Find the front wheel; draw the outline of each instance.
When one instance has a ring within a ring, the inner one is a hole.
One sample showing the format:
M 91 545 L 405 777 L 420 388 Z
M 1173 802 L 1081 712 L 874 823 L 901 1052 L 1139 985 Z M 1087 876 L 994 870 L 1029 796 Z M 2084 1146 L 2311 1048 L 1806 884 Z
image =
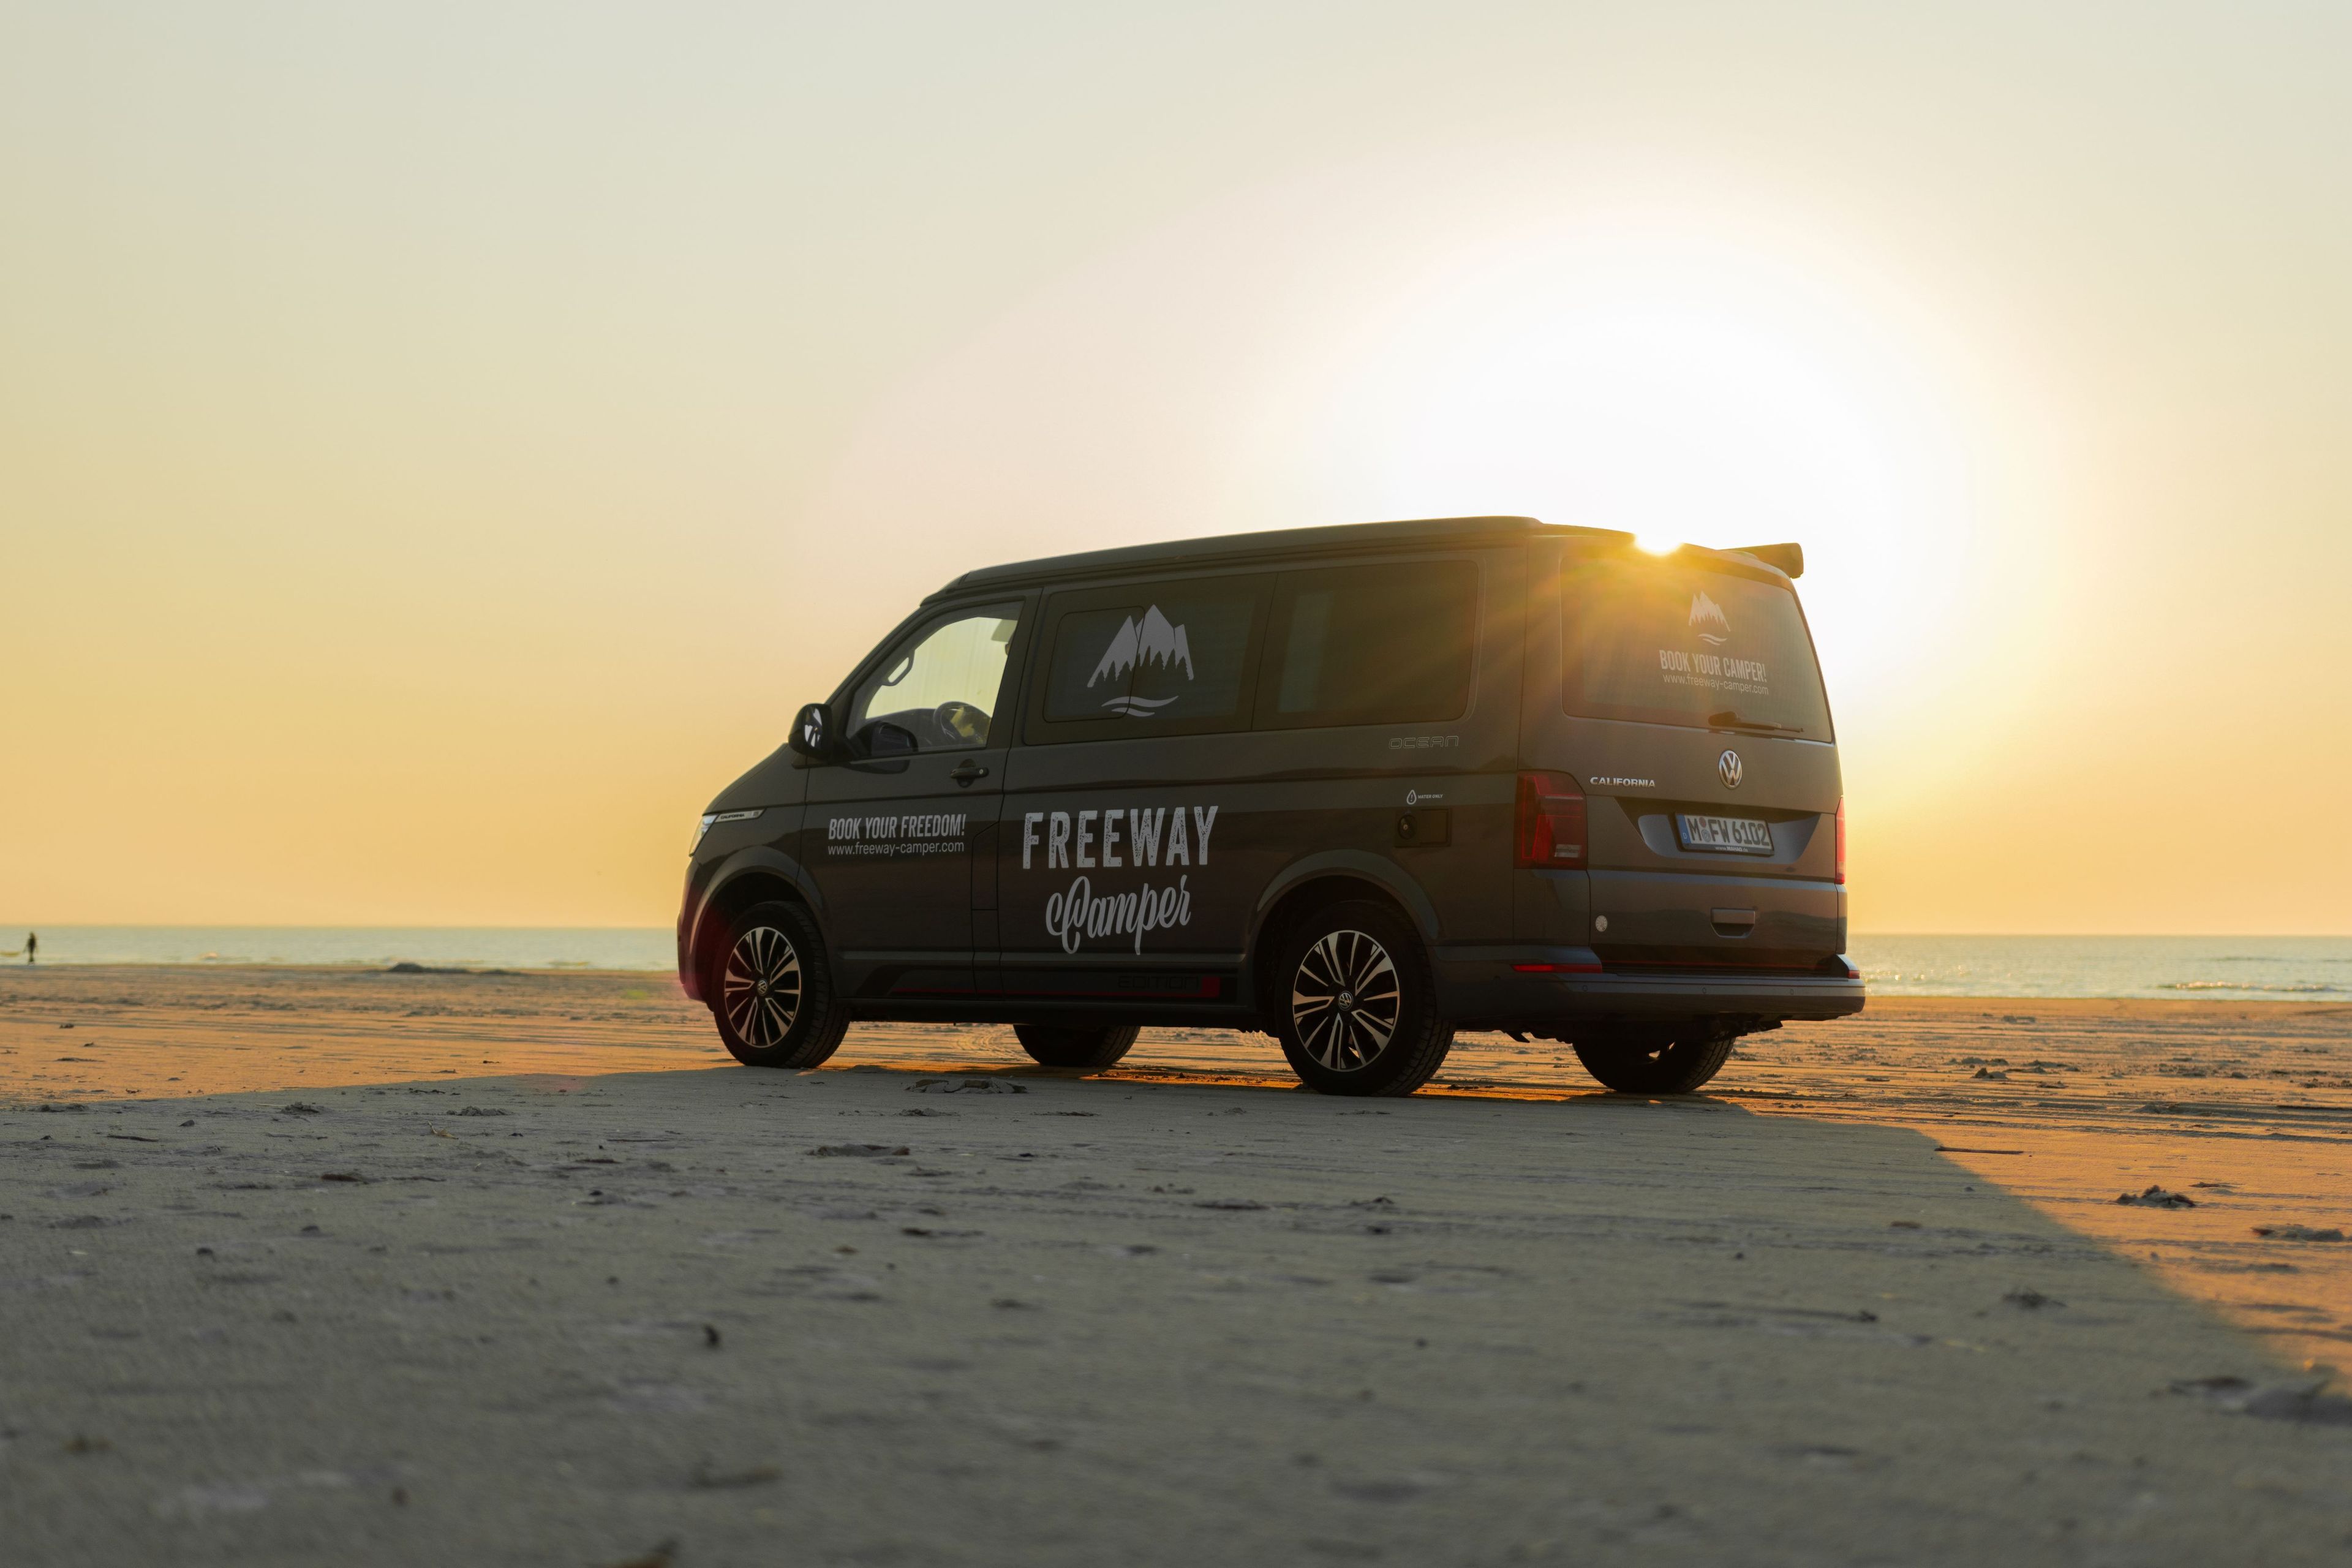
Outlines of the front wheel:
M 730 923 L 711 1011 L 729 1053 L 746 1066 L 803 1069 L 819 1066 L 835 1053 L 848 1026 L 848 1011 L 833 984 L 821 933 L 809 911 L 796 904 L 780 901 L 756 905 L 736 915 Z
M 1691 1093 L 1712 1079 L 1727 1061 L 1734 1043 L 1731 1037 L 1649 1040 L 1639 1039 L 1577 1042 L 1573 1048 L 1589 1073 L 1607 1088 L 1622 1093 L 1653 1095 Z
M 1015 1037 L 1026 1053 L 1042 1066 L 1095 1073 L 1105 1071 L 1120 1060 L 1137 1041 L 1140 1026 L 1077 1027 L 1029 1024 L 1014 1025 Z
M 1453 1028 L 1437 1014 L 1433 977 L 1417 934 L 1403 918 L 1383 904 L 1350 900 L 1318 910 L 1290 934 L 1278 952 L 1276 973 L 1281 986 L 1273 1021 L 1285 1056 L 1304 1083 L 1319 1092 L 1354 1096 L 1408 1096 L 1427 1081 L 1442 1065 L 1453 1042 Z

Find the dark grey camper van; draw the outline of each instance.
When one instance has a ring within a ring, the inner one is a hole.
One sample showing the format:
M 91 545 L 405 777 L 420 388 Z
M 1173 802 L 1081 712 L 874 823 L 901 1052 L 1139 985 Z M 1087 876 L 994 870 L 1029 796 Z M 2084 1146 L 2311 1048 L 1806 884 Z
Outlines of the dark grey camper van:
M 1335 1094 L 1410 1094 L 1439 1068 L 1457 1029 L 1500 1029 L 1567 1041 L 1602 1084 L 1633 1093 L 1685 1092 L 1709 1080 L 1740 1035 L 1862 1009 L 1862 977 L 1847 961 L 1842 786 L 1831 715 L 1792 579 L 1803 569 L 1796 545 L 1645 553 L 1625 533 L 1476 517 L 1309 529 L 1110 550 L 971 571 L 929 597 L 825 701 L 801 710 L 786 745 L 721 793 L 700 821 L 677 931 L 681 977 L 740 1062 L 800 1068 L 824 1062 L 856 1019 L 1006 1022 L 1039 1063 L 1097 1071 L 1116 1063 L 1147 1024 L 1270 1031 L 1304 1082 Z

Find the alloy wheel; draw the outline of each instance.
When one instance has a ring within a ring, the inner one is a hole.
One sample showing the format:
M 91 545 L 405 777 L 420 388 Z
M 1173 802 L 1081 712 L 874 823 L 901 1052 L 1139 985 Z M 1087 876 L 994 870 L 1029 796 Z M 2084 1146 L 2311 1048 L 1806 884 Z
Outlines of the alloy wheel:
M 743 1043 L 760 1049 L 771 1049 L 783 1043 L 800 1012 L 804 984 L 800 955 L 787 934 L 771 926 L 755 926 L 742 932 L 731 949 L 722 978 L 721 1001 L 730 1027 Z
M 1383 946 L 1374 937 L 1355 929 L 1328 931 L 1305 952 L 1294 976 L 1291 998 L 1292 1019 L 1300 1043 L 1318 1064 L 1335 1071 L 1350 1071 L 1370 1064 L 1387 1047 L 1400 1022 L 1402 1000 L 1396 967 Z

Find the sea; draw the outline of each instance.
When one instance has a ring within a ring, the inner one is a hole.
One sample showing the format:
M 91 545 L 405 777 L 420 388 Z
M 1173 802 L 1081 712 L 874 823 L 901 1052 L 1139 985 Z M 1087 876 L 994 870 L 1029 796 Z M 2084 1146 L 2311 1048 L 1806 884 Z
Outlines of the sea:
M 2352 997 L 2352 937 L 1926 935 L 1854 936 L 1849 951 L 1875 994 L 2021 997 L 2110 997 L 2318 1000 Z M 38 962 L 44 964 L 149 964 L 386 967 L 400 963 L 458 969 L 668 971 L 676 962 L 671 928 L 110 926 L 39 927 Z M 22 926 L 0 927 L 0 962 L 24 962 Z

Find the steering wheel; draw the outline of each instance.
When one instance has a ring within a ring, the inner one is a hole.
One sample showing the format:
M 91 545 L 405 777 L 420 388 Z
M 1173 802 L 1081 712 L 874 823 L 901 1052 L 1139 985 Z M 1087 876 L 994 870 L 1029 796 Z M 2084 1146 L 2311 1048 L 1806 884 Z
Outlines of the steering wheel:
M 979 745 L 985 742 L 990 723 L 990 715 L 971 703 L 951 700 L 938 706 L 934 712 L 934 718 L 942 732 L 968 744 Z

